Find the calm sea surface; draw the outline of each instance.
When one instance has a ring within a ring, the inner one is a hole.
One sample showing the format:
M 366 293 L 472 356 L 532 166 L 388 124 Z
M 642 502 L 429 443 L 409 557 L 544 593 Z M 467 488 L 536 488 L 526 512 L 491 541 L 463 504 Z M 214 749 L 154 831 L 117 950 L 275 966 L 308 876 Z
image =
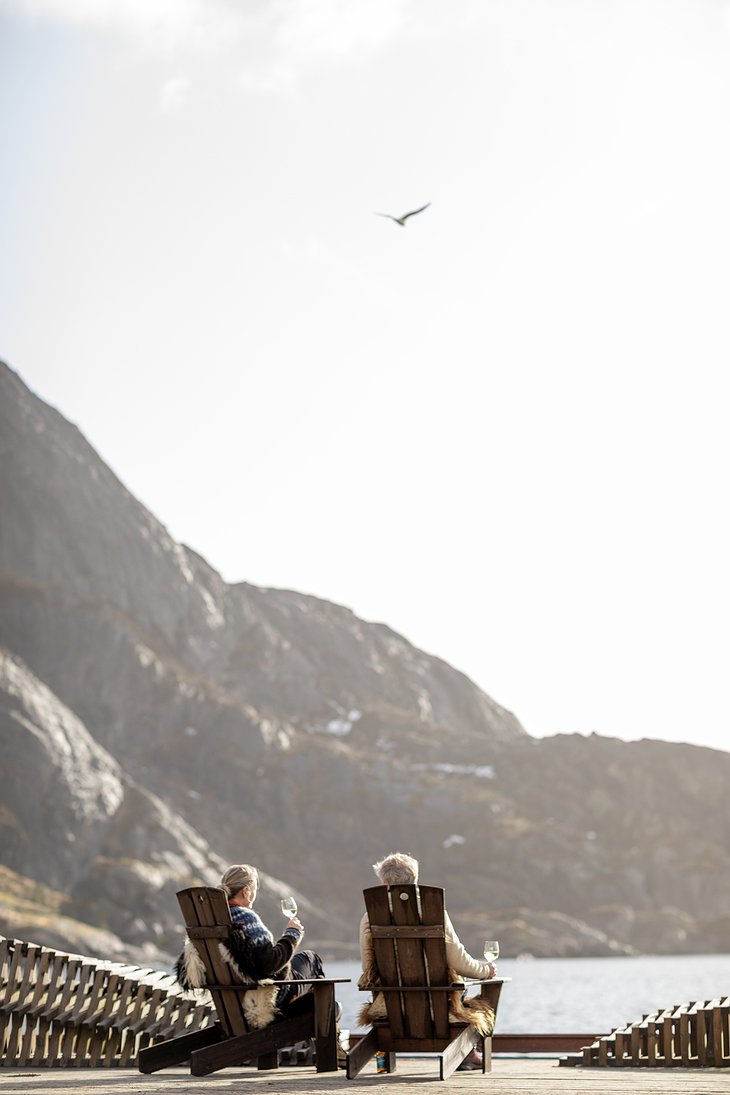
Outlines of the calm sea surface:
M 617 1026 L 640 1018 L 643 1014 L 656 1009 L 697 1000 L 730 995 L 730 954 L 668 957 L 663 956 L 512 960 L 502 959 L 499 963 L 499 973 L 513 981 L 504 986 L 499 1007 L 498 1029 L 505 1033 L 573 1032 L 606 1033 Z M 328 976 L 352 978 L 352 984 L 337 986 L 337 996 L 345 1009 L 341 1025 L 357 1031 L 356 1015 L 367 994 L 357 991 L 356 984 L 361 968 L 353 962 L 326 962 Z

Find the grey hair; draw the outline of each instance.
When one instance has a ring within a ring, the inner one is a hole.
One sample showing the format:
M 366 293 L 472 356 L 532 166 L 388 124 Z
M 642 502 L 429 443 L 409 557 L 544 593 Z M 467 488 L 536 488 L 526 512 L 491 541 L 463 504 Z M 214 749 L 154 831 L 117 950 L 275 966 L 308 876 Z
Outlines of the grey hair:
M 227 868 L 220 880 L 220 885 L 229 900 L 243 889 L 259 883 L 259 877 L 257 869 L 247 864 L 236 864 Z
M 415 858 L 406 853 L 394 852 L 372 865 L 374 870 L 381 883 L 388 885 L 405 885 L 418 883 L 419 869 L 419 863 Z

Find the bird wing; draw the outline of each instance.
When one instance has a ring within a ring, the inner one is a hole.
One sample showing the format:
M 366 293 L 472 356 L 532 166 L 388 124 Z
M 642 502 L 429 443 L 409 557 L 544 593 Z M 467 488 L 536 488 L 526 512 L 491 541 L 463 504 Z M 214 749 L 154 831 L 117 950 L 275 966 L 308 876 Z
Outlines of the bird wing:
M 378 212 L 376 211 L 374 215 L 377 215 L 398 221 L 398 218 L 390 214 L 386 213 Z
M 429 202 L 424 205 L 416 209 L 405 214 L 399 219 L 403 221 L 423 211 L 430 206 L 431 202 Z

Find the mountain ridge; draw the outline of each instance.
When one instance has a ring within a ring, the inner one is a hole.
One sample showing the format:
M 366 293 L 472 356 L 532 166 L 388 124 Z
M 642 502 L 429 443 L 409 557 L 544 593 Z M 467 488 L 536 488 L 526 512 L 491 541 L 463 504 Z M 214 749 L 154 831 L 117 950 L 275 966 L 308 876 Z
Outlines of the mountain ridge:
M 631 953 L 650 944 L 660 951 L 730 947 L 725 921 L 730 814 L 721 787 L 730 770 L 730 755 L 711 750 L 691 763 L 698 788 L 683 786 L 687 754 L 667 743 L 628 743 L 577 735 L 534 740 L 515 718 L 456 668 L 418 649 L 386 624 L 361 621 L 350 608 L 293 591 L 227 582 L 196 550 L 178 543 L 106 465 L 78 429 L 27 389 L 18 375 L 0 363 L 0 643 L 5 647 L 0 732 L 9 759 L 0 778 L 0 863 L 19 876 L 42 881 L 48 865 L 40 850 L 54 840 L 65 911 L 117 936 L 121 947 L 171 955 L 181 935 L 174 890 L 191 881 L 214 881 L 224 861 L 255 861 L 271 881 L 260 897 L 264 917 L 278 923 L 277 893 L 294 888 L 307 912 L 308 941 L 327 940 L 345 954 L 356 948 L 362 888 L 373 880 L 369 864 L 397 845 L 421 857 L 424 879 L 447 886 L 452 917 L 470 946 L 497 924 L 505 953 Z M 78 807 L 72 781 L 53 749 L 52 720 L 74 727 L 75 741 L 91 741 L 117 768 L 121 798 L 100 844 L 68 847 L 49 821 L 42 828 L 30 798 L 13 790 L 28 783 L 28 755 L 71 818 Z M 675 789 L 674 811 L 659 825 L 669 786 Z M 12 673 L 26 681 L 22 696 L 12 695 Z M 654 911 L 654 938 L 644 925 Z M 688 855 L 700 860 L 686 871 Z

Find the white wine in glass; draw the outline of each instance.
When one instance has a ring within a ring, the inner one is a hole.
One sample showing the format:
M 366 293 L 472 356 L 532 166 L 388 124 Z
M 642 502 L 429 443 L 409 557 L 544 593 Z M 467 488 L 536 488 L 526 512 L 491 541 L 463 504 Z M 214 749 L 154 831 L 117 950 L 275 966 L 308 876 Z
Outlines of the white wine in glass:
M 288 919 L 292 919 L 296 917 L 298 908 L 297 903 L 293 896 L 290 895 L 285 897 L 281 900 L 281 908 L 283 913 Z
M 498 958 L 500 953 L 499 942 L 496 940 L 487 940 L 484 944 L 483 952 L 485 960 L 491 963 L 495 962 Z

